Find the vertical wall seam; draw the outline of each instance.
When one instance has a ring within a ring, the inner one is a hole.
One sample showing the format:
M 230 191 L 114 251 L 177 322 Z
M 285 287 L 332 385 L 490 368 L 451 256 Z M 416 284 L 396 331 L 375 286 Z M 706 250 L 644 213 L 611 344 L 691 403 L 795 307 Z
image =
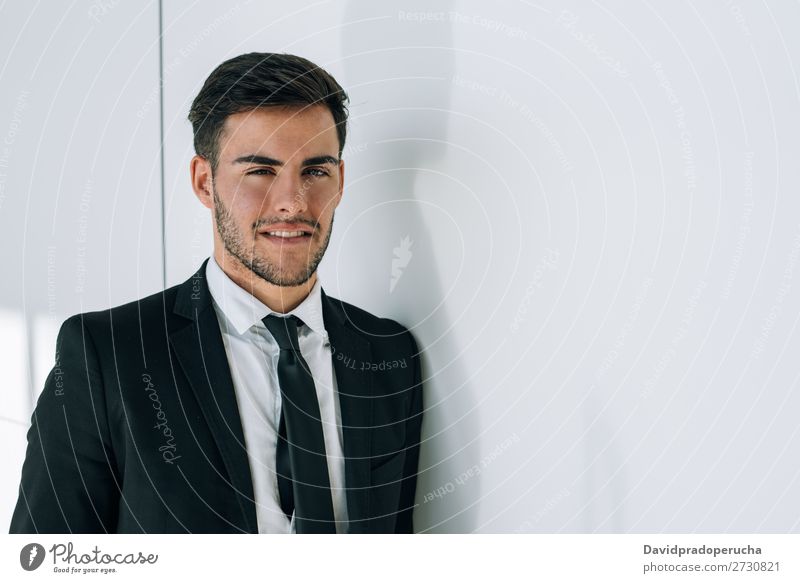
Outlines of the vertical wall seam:
M 163 0 L 158 0 L 158 31 L 159 37 L 158 41 L 159 53 L 159 139 L 160 143 L 159 154 L 160 171 L 161 213 L 162 265 L 162 285 L 165 289 L 167 284 L 166 261 L 166 236 L 165 217 L 166 203 L 165 198 L 166 194 L 165 183 L 165 158 L 164 151 L 165 147 L 164 124 L 164 68 L 163 17 Z

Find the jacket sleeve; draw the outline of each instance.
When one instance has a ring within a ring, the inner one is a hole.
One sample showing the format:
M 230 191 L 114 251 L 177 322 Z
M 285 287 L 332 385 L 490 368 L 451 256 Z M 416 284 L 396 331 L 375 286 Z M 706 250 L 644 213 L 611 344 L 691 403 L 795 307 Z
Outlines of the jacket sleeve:
M 115 533 L 119 499 L 119 490 L 114 459 L 109 437 L 104 390 L 95 347 L 80 313 L 62 323 L 57 339 L 55 364 L 48 376 L 33 413 L 28 433 L 26 456 L 23 464 L 18 500 L 11 520 L 10 533 Z
M 406 455 L 400 496 L 399 507 L 395 525 L 395 532 L 408 534 L 413 533 L 413 512 L 415 508 L 415 499 L 418 469 L 422 420 L 423 414 L 423 392 L 422 387 L 421 360 L 417 345 L 413 337 L 409 331 L 412 347 L 413 379 L 409 401 L 409 409 L 406 424 Z

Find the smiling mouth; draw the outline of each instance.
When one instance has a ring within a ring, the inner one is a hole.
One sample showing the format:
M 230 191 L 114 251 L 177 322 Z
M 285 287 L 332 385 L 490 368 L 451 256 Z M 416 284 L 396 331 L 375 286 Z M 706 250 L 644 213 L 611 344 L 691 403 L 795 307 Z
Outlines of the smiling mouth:
M 310 239 L 311 234 L 303 231 L 268 231 L 260 234 L 268 240 L 279 243 L 285 243 L 287 244 L 304 242 L 306 239 Z
M 304 236 L 310 236 L 310 234 L 303 231 L 268 231 L 264 234 L 271 236 L 277 236 L 285 238 L 299 237 Z

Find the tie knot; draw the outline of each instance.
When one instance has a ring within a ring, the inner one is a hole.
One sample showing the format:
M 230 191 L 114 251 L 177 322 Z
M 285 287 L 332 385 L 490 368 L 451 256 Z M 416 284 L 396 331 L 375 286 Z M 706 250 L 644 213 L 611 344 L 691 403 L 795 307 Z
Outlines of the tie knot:
M 263 322 L 278 344 L 281 350 L 294 350 L 299 352 L 299 345 L 297 327 L 303 323 L 298 317 L 293 315 L 286 317 L 282 317 L 271 314 L 262 319 Z

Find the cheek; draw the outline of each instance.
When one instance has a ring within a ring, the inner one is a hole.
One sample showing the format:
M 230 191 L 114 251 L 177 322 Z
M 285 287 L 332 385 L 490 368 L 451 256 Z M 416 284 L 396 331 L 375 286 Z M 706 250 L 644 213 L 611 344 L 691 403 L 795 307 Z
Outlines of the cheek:
M 266 200 L 263 191 L 252 186 L 240 185 L 229 198 L 227 204 L 232 214 L 239 220 L 251 223 L 255 222 L 263 212 Z
M 320 222 L 325 224 L 329 223 L 332 216 L 336 208 L 337 202 L 337 198 L 335 193 L 325 192 L 309 198 L 309 211 L 319 218 Z
M 260 200 L 264 198 L 268 189 L 268 187 L 256 180 L 245 180 L 236 183 L 231 190 L 236 198 L 247 200 Z
M 319 224 L 319 229 L 321 235 L 327 232 L 331 225 L 331 220 L 332 214 L 329 208 L 321 207 L 317 209 L 310 209 L 311 215 Z

